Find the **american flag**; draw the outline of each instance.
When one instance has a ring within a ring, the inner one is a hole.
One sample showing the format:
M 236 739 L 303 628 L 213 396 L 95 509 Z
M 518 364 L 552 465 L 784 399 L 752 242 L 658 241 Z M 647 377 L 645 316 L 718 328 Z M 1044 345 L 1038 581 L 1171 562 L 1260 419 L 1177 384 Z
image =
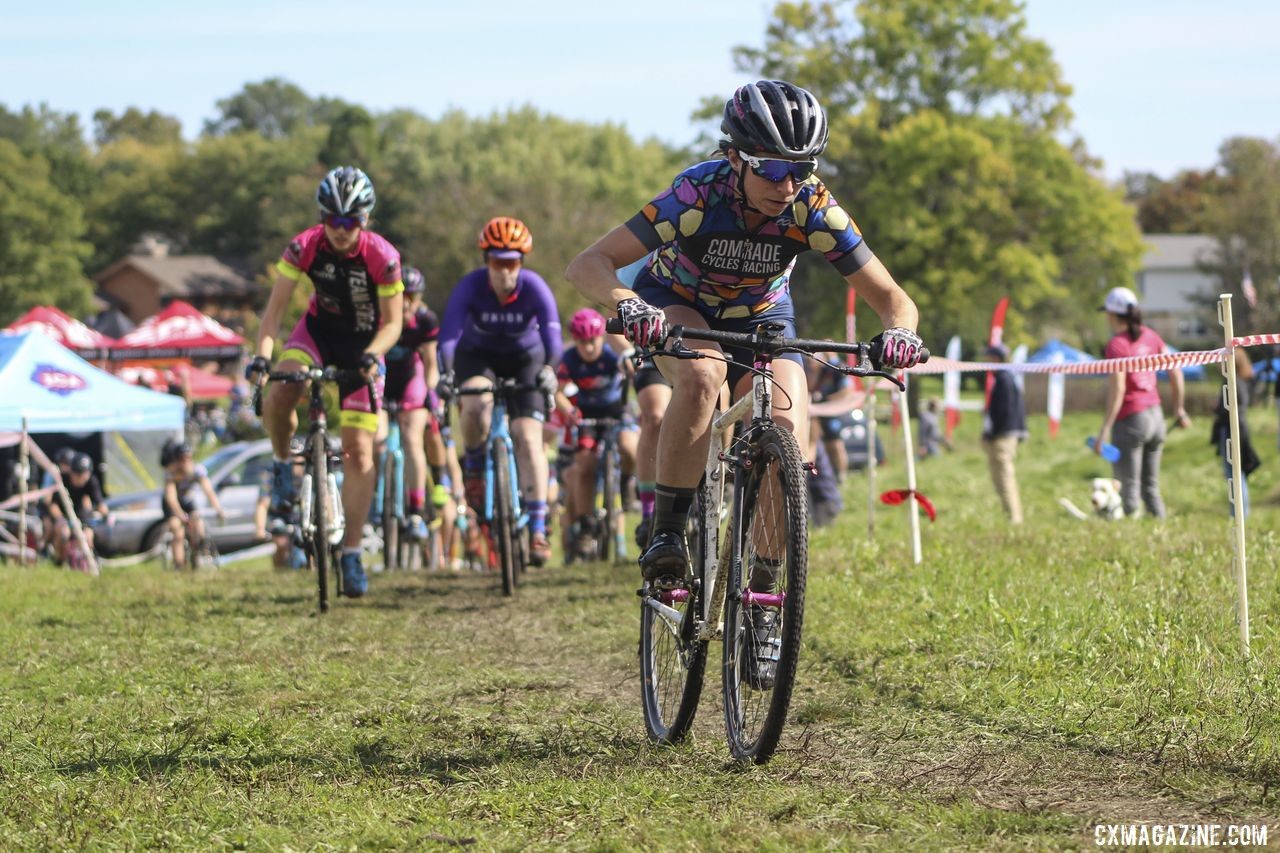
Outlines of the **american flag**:
M 1257 301 L 1257 292 L 1252 280 L 1250 272 L 1247 268 L 1244 273 L 1241 285 L 1242 293 L 1246 301 L 1251 308 L 1256 307 Z

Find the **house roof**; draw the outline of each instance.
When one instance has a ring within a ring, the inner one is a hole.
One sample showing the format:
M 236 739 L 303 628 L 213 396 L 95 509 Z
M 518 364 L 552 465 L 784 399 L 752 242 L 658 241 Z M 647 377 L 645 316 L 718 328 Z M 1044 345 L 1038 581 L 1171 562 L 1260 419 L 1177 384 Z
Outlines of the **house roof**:
M 94 276 L 94 281 L 101 285 L 128 267 L 132 267 L 157 282 L 162 295 L 183 298 L 207 296 L 235 296 L 246 295 L 256 288 L 256 284 L 243 273 L 211 256 L 203 255 L 156 256 L 142 255 L 129 255 L 112 264 Z
M 1217 255 L 1219 245 L 1217 239 L 1209 235 L 1197 234 L 1147 234 L 1142 237 L 1146 245 L 1142 263 L 1142 269 L 1198 269 L 1201 263 L 1212 263 Z

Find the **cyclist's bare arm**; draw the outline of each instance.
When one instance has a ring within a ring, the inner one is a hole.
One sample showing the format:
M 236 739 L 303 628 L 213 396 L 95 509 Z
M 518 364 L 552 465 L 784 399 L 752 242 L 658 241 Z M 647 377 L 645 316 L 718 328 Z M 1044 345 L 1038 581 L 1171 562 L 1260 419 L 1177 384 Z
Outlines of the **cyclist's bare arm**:
M 403 323 L 403 297 L 397 293 L 391 296 L 379 296 L 379 303 L 380 315 L 383 319 L 383 324 L 367 347 L 366 352 L 381 356 L 396 345 L 401 335 Z
M 917 307 L 908 295 L 896 282 L 880 260 L 873 256 L 871 260 L 858 270 L 845 277 L 846 281 L 864 298 L 879 317 L 885 329 L 897 327 L 917 331 L 919 317 Z
M 273 353 L 276 339 L 279 335 L 281 324 L 297 283 L 276 270 L 273 274 L 274 281 L 272 290 L 260 325 L 256 350 L 256 354 L 270 359 Z
M 602 237 L 576 257 L 564 272 L 569 281 L 586 297 L 596 303 L 611 309 L 621 300 L 636 297 L 635 292 L 621 285 L 616 275 L 617 270 L 630 264 L 647 254 L 647 250 L 637 237 L 624 225 L 619 225 Z
M 440 379 L 437 353 L 438 345 L 436 341 L 431 341 L 421 345 L 418 350 L 424 369 L 424 376 L 427 388 L 436 389 Z
M 167 482 L 165 486 L 164 495 L 164 500 L 170 509 L 173 515 L 181 519 L 185 520 L 186 514 L 182 509 L 178 501 L 176 484 L 172 482 Z
M 224 511 L 210 480 L 207 476 L 200 477 L 200 485 L 206 497 L 209 506 L 214 509 L 219 517 L 224 516 Z

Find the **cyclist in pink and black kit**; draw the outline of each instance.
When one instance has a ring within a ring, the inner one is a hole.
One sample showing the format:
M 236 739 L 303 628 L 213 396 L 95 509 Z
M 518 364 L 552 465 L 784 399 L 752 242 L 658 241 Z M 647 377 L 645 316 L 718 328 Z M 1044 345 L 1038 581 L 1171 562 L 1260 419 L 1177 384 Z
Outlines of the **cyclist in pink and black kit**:
M 368 380 L 381 375 L 382 357 L 401 337 L 403 311 L 400 254 L 387 240 L 366 228 L 376 199 L 372 181 L 357 167 L 338 167 L 329 172 L 320 183 L 316 197 L 322 222 L 298 234 L 289 244 L 275 268 L 275 281 L 259 332 L 257 355 L 245 373 L 251 381 L 264 382 L 281 323 L 296 284 L 306 277 L 315 288 L 305 314 L 293 329 L 277 366 L 280 371 L 297 371 L 311 365 L 360 370 Z M 339 423 L 345 460 L 342 494 L 346 525 L 341 562 L 346 596 L 361 597 L 368 587 L 361 560 L 361 538 L 375 483 L 373 450 L 378 421 L 365 382 L 340 383 L 341 412 Z M 264 404 L 264 422 L 275 452 L 270 509 L 275 517 L 288 516 L 296 499 L 289 444 L 297 427 L 296 408 L 306 388 L 303 383 L 276 383 L 270 388 Z
M 554 368 L 562 353 L 561 329 L 555 297 L 542 277 L 523 266 L 523 258 L 532 249 L 532 237 L 522 221 L 508 217 L 496 217 L 483 228 L 477 245 L 485 254 L 486 266 L 464 276 L 453 289 L 444 314 L 439 349 L 441 359 L 459 389 L 491 387 L 495 378 L 512 378 L 524 385 L 538 385 L 538 389 L 518 394 L 509 408 L 510 428 L 515 445 L 522 499 L 529 516 L 531 563 L 541 566 L 551 554 L 546 532 L 548 469 L 541 428 L 547 417 L 547 400 L 558 388 Z M 462 470 L 468 503 L 479 514 L 484 513 L 484 444 L 489 432 L 492 398 L 487 395 L 467 395 L 459 398 L 463 444 Z
M 425 285 L 424 277 L 417 268 L 404 268 L 404 324 L 399 342 L 385 355 L 386 371 L 385 401 L 399 405 L 399 419 L 407 468 L 408 523 L 411 535 L 421 540 L 426 538 L 425 501 L 428 463 L 438 493 L 444 493 L 443 473 L 445 452 L 435 414 L 440 408 L 435 386 L 439 383 L 437 352 L 439 325 L 437 317 L 422 301 Z

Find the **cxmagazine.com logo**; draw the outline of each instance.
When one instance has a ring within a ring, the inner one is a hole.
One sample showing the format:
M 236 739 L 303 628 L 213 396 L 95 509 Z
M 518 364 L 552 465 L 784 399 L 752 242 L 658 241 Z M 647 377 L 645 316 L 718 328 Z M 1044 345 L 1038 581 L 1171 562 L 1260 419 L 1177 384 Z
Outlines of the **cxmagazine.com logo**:
M 32 381 L 49 391 L 59 395 L 66 396 L 87 386 L 87 381 L 79 375 L 48 364 L 37 364 L 31 377 Z

